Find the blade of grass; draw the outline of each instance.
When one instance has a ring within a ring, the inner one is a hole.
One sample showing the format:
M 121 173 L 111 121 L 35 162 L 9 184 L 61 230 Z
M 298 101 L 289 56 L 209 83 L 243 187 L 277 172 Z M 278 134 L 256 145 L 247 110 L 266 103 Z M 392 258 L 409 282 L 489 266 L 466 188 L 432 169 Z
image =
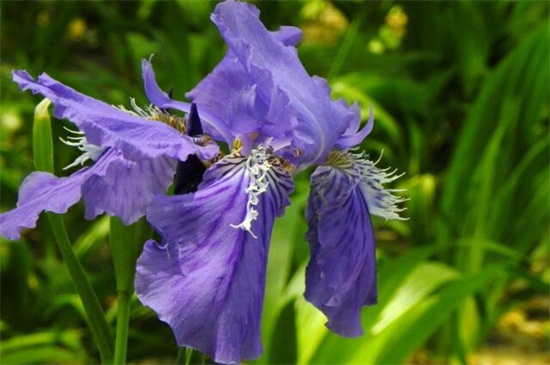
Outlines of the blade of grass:
M 376 351 L 363 351 L 364 357 L 355 357 L 356 362 L 361 362 L 383 364 L 394 364 L 403 363 L 408 356 L 440 328 L 450 316 L 463 302 L 467 298 L 484 286 L 490 280 L 502 275 L 504 267 L 490 266 L 483 269 L 479 274 L 466 276 L 451 283 L 436 294 L 424 300 L 421 304 L 414 307 L 399 321 L 394 322 L 392 328 L 383 336 L 379 337 L 381 351 L 375 356 L 370 356 Z M 377 344 L 370 343 L 373 347 Z

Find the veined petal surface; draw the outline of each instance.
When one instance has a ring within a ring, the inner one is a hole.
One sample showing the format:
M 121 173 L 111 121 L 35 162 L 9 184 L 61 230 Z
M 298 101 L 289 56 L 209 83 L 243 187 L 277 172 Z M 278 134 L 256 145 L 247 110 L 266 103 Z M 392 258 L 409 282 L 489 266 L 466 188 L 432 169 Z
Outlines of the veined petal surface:
M 250 231 L 236 227 L 247 218 L 250 195 L 247 191 L 254 183 L 248 167 L 251 158 L 230 155 L 215 164 L 205 172 L 204 180 L 196 193 L 159 198 L 149 207 L 147 218 L 163 237 L 165 244 L 161 246 L 152 241 L 148 242 L 137 264 L 136 289 L 141 302 L 150 307 L 166 322 L 172 327 L 179 345 L 194 348 L 206 353 L 215 361 L 221 363 L 238 363 L 242 359 L 254 359 L 263 352 L 260 335 L 260 326 L 264 292 L 268 246 L 275 217 L 281 214 L 289 201 L 288 196 L 294 187 L 289 174 L 279 166 L 272 166 L 266 174 L 267 189 L 256 197 L 255 208 L 258 215 L 251 223 Z
M 84 132 L 89 143 L 102 147 L 112 147 L 121 151 L 126 159 L 137 160 L 144 158 L 153 158 L 161 156 L 168 156 L 184 161 L 188 155 L 198 152 L 205 158 L 210 159 L 216 157 L 217 151 L 213 151 L 212 146 L 203 147 L 195 145 L 191 139 L 165 124 L 132 115 L 103 102 L 80 93 L 75 90 L 60 83 L 44 73 L 35 80 L 25 70 L 13 71 L 13 80 L 19 85 L 22 90 L 30 90 L 35 94 L 41 94 L 51 100 L 54 105 L 54 116 L 59 119 L 67 119 L 76 124 L 80 130 Z
M 336 166 L 319 166 L 311 176 L 311 187 L 306 215 L 309 226 L 307 237 L 310 247 L 311 258 L 306 270 L 306 288 L 305 297 L 328 317 L 327 327 L 341 335 L 351 337 L 360 336 L 363 332 L 361 321 L 361 308 L 365 305 L 377 303 L 375 243 L 374 234 L 366 199 L 360 185 L 360 176 L 355 172 L 353 162 L 344 159 Z
M 110 215 L 119 217 L 123 223 L 128 225 L 135 222 L 144 215 L 148 206 L 153 200 L 155 196 L 165 193 L 168 187 L 172 182 L 175 172 L 176 161 L 171 158 L 162 156 L 154 159 L 142 159 L 136 162 L 124 159 L 121 153 L 110 149 L 106 154 L 111 153 L 109 164 L 104 175 L 91 174 L 82 186 L 82 193 L 85 204 L 85 219 L 92 219 L 105 212 Z

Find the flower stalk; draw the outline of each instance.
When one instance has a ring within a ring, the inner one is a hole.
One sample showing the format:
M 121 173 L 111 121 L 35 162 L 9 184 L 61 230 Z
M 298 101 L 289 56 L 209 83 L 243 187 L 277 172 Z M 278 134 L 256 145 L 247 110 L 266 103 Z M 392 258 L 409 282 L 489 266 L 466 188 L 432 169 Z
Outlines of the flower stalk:
M 119 218 L 113 217 L 110 220 L 110 238 L 111 250 L 115 272 L 117 293 L 117 319 L 114 356 L 114 364 L 126 364 L 128 335 L 130 315 L 131 300 L 134 290 L 135 267 L 137 258 L 141 252 L 143 243 L 151 232 L 146 223 L 143 219 L 130 226 L 126 226 L 121 222 Z
M 176 365 L 201 365 L 206 364 L 206 355 L 199 351 L 189 348 L 180 347 L 177 356 L 176 361 Z

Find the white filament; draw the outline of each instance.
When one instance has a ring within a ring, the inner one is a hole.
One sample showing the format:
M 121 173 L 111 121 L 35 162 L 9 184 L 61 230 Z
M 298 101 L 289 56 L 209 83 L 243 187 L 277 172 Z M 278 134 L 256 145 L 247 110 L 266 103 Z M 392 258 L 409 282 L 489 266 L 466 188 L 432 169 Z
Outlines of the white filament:
M 79 131 L 75 131 L 64 127 L 64 129 L 71 133 L 77 136 L 68 136 L 66 140 L 61 138 L 59 139 L 65 144 L 74 147 L 76 147 L 83 152 L 75 161 L 63 168 L 65 170 L 79 165 L 83 165 L 88 160 L 96 161 L 107 148 L 97 146 L 89 143 L 88 142 L 83 132 Z

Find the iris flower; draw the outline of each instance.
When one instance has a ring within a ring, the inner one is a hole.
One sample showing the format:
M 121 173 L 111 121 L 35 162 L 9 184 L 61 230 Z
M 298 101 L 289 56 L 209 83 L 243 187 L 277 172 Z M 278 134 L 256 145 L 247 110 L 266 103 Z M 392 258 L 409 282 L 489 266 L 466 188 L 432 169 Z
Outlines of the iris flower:
M 187 96 L 193 103 L 175 101 L 157 85 L 150 60 L 142 62 L 145 91 L 152 106 L 141 108 L 133 103 L 131 110 L 109 105 L 81 94 L 43 74 L 36 81 L 26 71 L 15 71 L 12 76 L 22 89 L 41 94 L 53 101 L 55 118 L 71 120 L 79 129 L 67 142 L 85 152 L 70 167 L 92 159 L 91 164 L 66 177 L 59 178 L 44 172 L 33 172 L 22 184 L 16 209 L 0 215 L 0 234 L 11 239 L 19 238 L 21 228 L 34 226 L 41 210 L 62 213 L 83 197 L 88 219 L 104 212 L 120 217 L 127 225 L 145 215 L 161 238 L 161 242 L 147 241 L 138 262 L 135 284 L 138 298 L 172 328 L 179 346 L 196 348 L 220 363 L 237 363 L 242 359 L 254 359 L 262 354 L 260 330 L 269 242 L 275 218 L 283 214 L 294 188 L 292 177 L 310 166 L 317 166 L 310 178 L 310 194 L 306 211 L 311 258 L 306 271 L 306 299 L 327 315 L 327 328 L 343 336 L 354 337 L 362 334 L 360 308 L 376 302 L 376 271 L 374 234 L 370 214 L 400 220 L 398 204 L 404 200 L 382 186 L 397 178 L 394 172 L 380 169 L 356 148 L 373 128 L 373 112 L 362 129 L 359 105 L 332 100 L 326 79 L 309 76 L 299 60 L 295 46 L 301 39 L 300 29 L 285 26 L 274 32 L 269 32 L 259 20 L 259 11 L 250 4 L 228 1 L 216 5 L 212 18 L 228 46 L 227 55 Z M 226 144 L 230 151 L 224 156 L 214 141 Z M 175 176 L 175 195 L 164 195 Z M 188 113 L 184 119 L 173 111 Z
M 251 5 L 232 1 L 219 4 L 211 17 L 228 46 L 227 54 L 214 70 L 187 95 L 198 107 L 200 113 L 208 115 L 205 131 L 232 147 L 229 154 L 205 169 L 198 190 L 187 194 L 157 197 L 147 210 L 147 218 L 162 237 L 162 242 L 148 241 L 138 261 L 136 287 L 139 299 L 154 310 L 173 330 L 179 345 L 194 348 L 206 353 L 218 363 L 237 363 L 242 359 L 252 359 L 261 355 L 260 323 L 265 285 L 267 255 L 274 218 L 283 213 L 293 189 L 293 175 L 312 165 L 318 166 L 311 176 L 311 190 L 306 214 L 309 227 L 307 237 L 312 253 L 307 269 L 305 297 L 327 316 L 329 329 L 341 335 L 353 337 L 362 334 L 360 313 L 362 306 L 376 303 L 375 243 L 370 213 L 387 218 L 399 218 L 397 204 L 403 200 L 382 187 L 397 176 L 379 168 L 354 149 L 372 129 L 373 118 L 360 130 L 359 106 L 331 100 L 329 87 L 324 79 L 309 76 L 300 62 L 295 47 L 301 36 L 299 29 L 284 26 L 278 32 L 268 32 L 259 19 L 259 11 Z M 151 100 L 160 108 L 176 107 L 156 84 L 145 89 L 157 91 Z

